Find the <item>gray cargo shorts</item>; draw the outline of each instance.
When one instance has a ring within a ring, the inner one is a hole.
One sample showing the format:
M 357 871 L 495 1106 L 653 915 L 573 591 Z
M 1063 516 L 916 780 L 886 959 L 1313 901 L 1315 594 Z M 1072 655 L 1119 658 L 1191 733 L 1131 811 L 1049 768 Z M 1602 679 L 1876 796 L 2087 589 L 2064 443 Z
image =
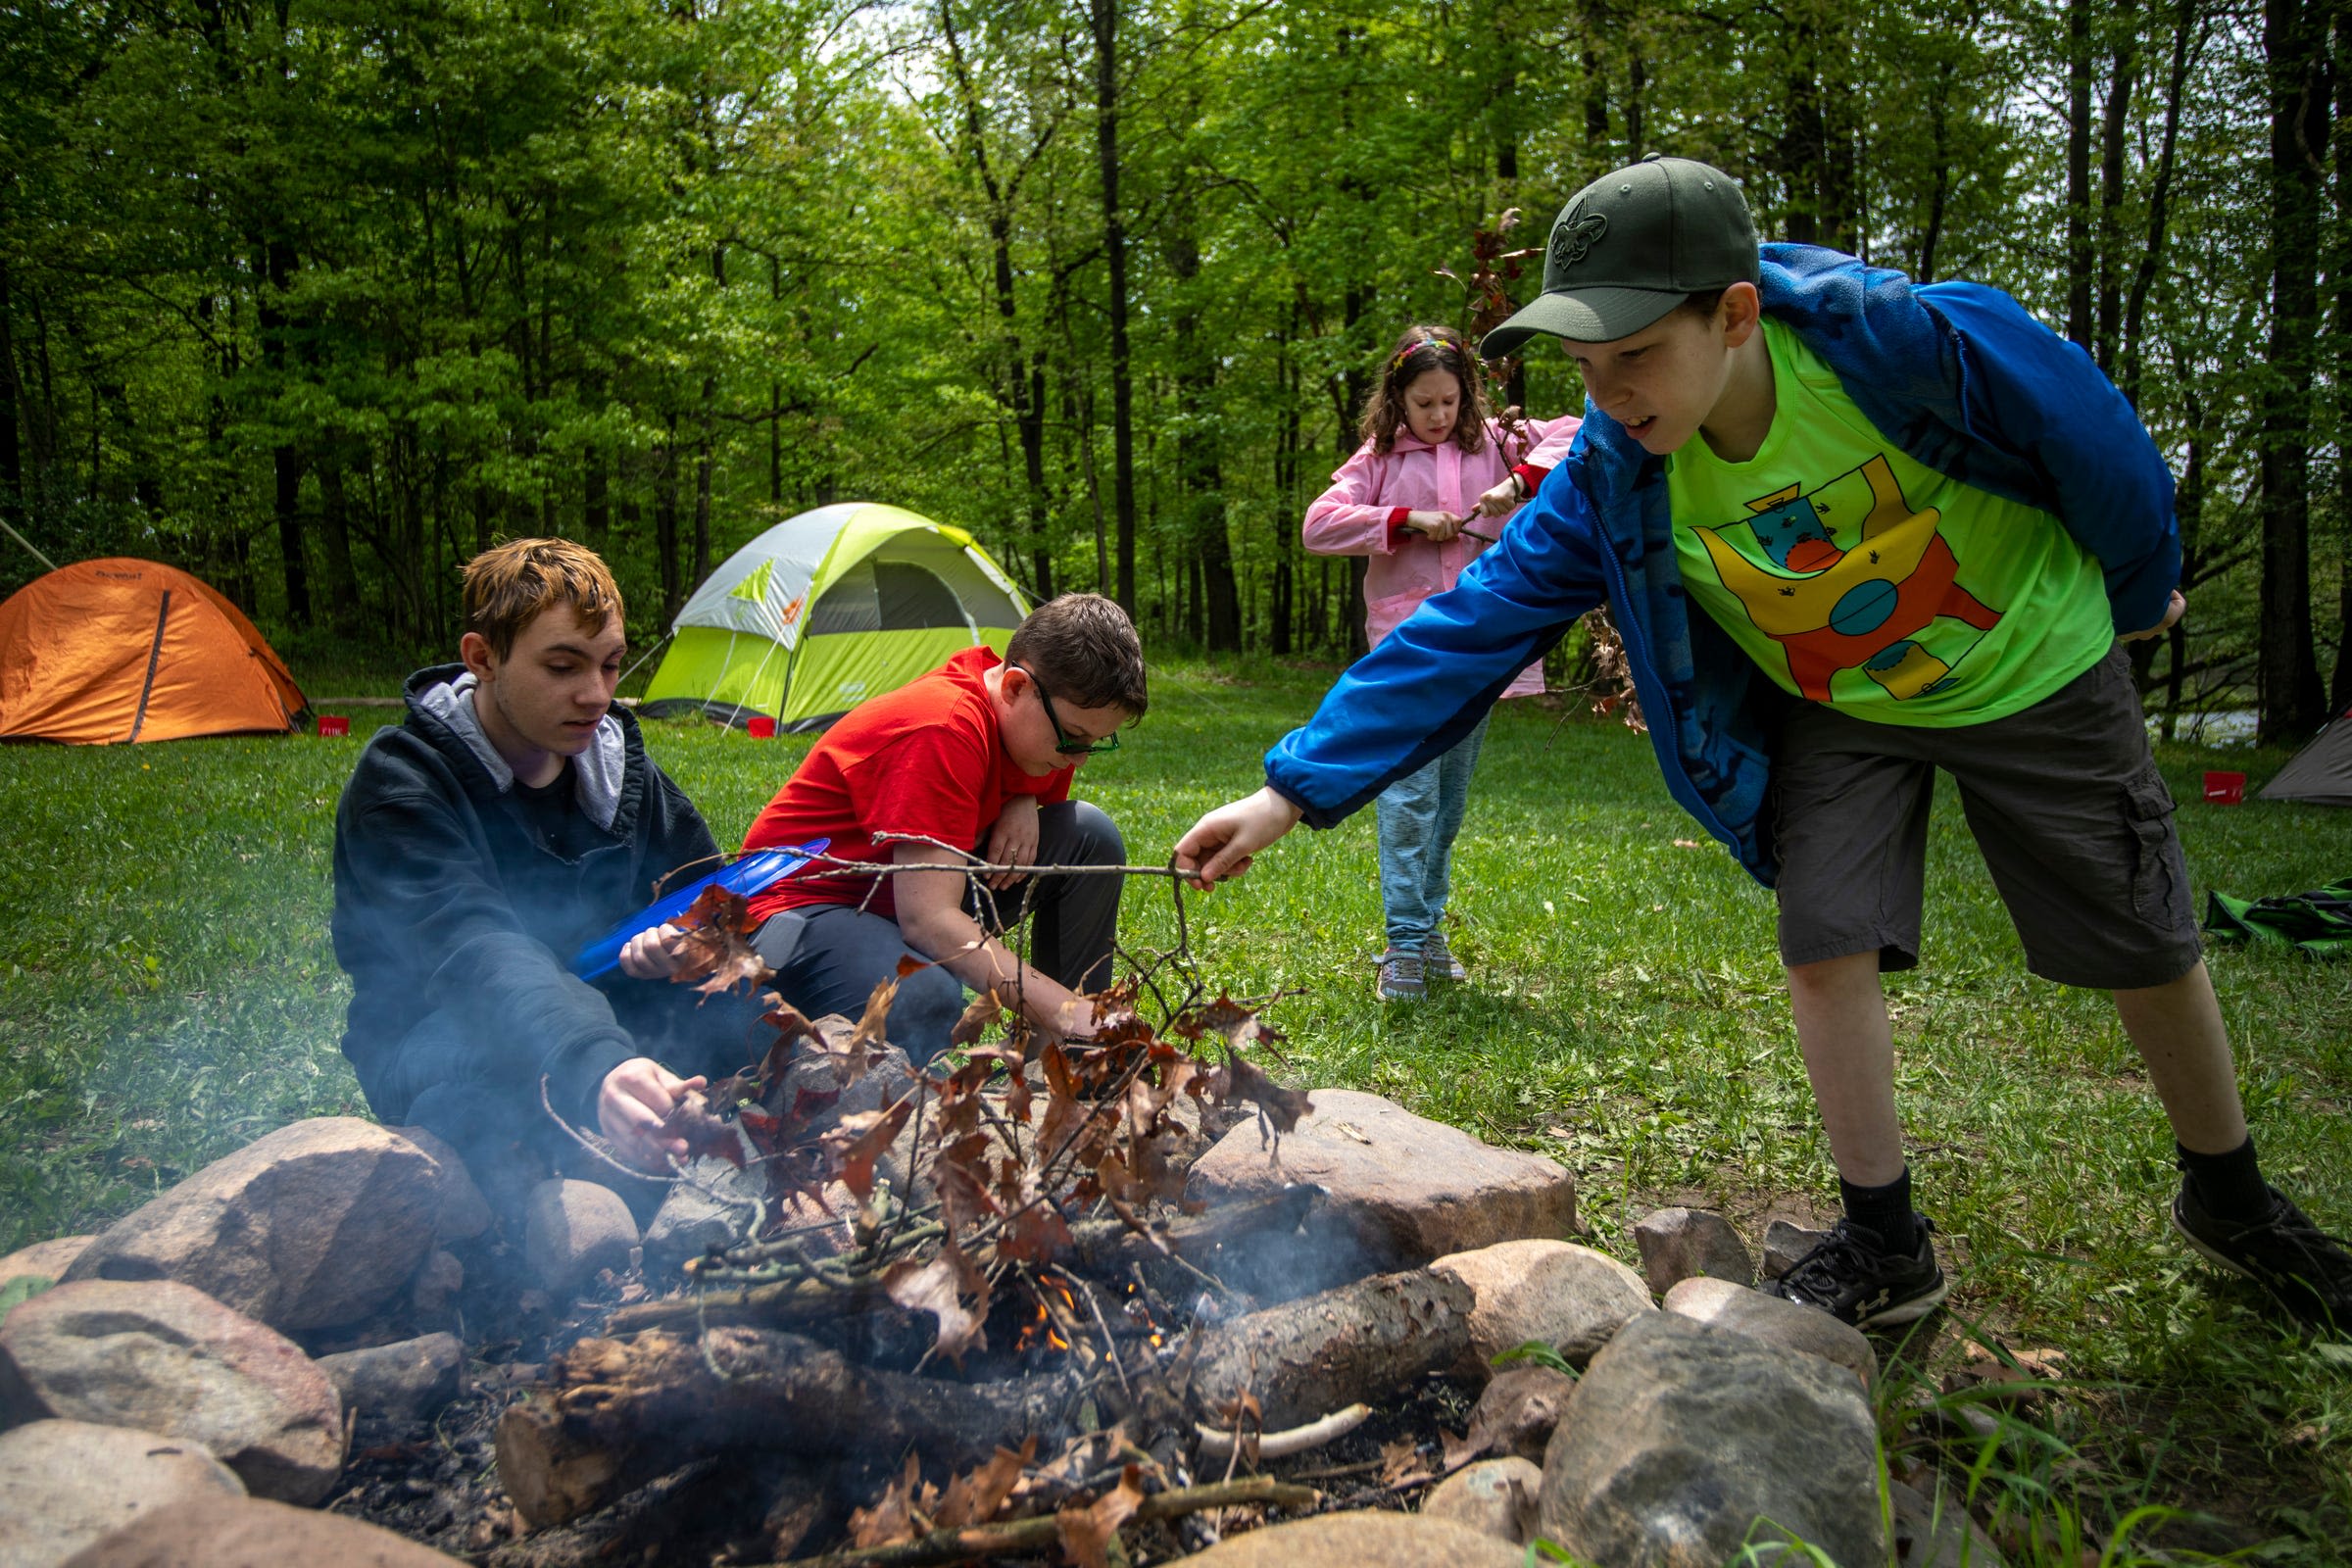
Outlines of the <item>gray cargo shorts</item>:
M 1953 776 L 1972 831 L 2035 974 L 2063 984 L 2101 989 L 2139 989 L 2176 981 L 2198 962 L 2202 952 L 2170 792 L 2153 761 L 2127 656 L 2121 644 L 2075 680 L 2032 708 L 2004 718 L 1962 728 L 1923 728 L 1874 723 L 1811 703 L 1789 713 L 1775 753 L 1773 802 L 1779 858 L 1779 939 L 1784 962 L 1792 966 L 1877 951 L 1882 972 L 1911 968 L 1918 962 L 1928 826 L 1936 768 Z

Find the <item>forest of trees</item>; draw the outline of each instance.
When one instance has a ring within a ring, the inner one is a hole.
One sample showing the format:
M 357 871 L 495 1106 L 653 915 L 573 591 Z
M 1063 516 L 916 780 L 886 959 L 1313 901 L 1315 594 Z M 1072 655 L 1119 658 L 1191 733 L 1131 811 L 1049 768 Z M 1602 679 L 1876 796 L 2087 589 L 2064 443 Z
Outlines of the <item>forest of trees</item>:
M 884 499 L 971 529 L 1033 594 L 1100 587 L 1133 608 L 1153 648 L 1344 655 L 1359 632 L 1349 564 L 1304 555 L 1298 519 L 1342 458 L 1380 349 L 1412 319 L 1465 320 L 1474 234 L 1518 208 L 1529 244 L 1582 183 L 1647 150 L 1706 158 L 1741 177 L 1766 236 L 1833 244 L 1923 279 L 1965 276 L 2004 286 L 2095 357 L 2138 407 L 2178 473 L 2190 619 L 2168 643 L 2137 645 L 2160 706 L 2259 705 L 2265 736 L 2291 740 L 2350 700 L 2352 461 L 2352 0 L 1939 0 L 1866 9 L 1809 0 L 37 0 L 0 12 L 0 592 L 64 560 L 126 552 L 187 564 L 243 603 L 290 654 L 449 647 L 457 563 L 496 537 L 546 531 L 583 538 L 613 560 L 647 644 L 706 569 L 780 516 L 836 499 Z M 1525 403 L 1543 416 L 1582 405 L 1573 368 L 1548 346 L 1526 368 Z

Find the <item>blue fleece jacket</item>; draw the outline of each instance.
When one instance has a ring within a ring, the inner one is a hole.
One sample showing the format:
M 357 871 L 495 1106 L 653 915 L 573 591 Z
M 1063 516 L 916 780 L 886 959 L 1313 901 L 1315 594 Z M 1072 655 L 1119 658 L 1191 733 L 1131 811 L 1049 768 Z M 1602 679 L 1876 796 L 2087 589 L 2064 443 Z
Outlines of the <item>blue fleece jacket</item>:
M 1433 597 L 1338 681 L 1307 725 L 1288 735 L 1266 755 L 1267 781 L 1315 826 L 1330 826 L 1463 738 L 1525 664 L 1546 653 L 1583 613 L 1607 600 L 1617 620 L 1665 780 L 1675 799 L 1768 887 L 1778 875 L 1766 815 L 1772 715 L 1786 699 L 1709 615 L 1691 612 L 1673 551 L 1665 466 L 1591 404 L 1578 444 L 1450 591 Z M 2058 338 L 2001 291 L 1960 281 L 1916 287 L 1900 275 L 1814 246 L 1764 245 L 1759 284 L 1764 312 L 1791 327 L 1830 367 L 1871 424 L 1913 459 L 1948 477 L 2052 514 L 2101 564 L 2117 631 L 2139 631 L 2160 621 L 2180 567 L 2171 473 L 2132 408 L 2080 348 Z

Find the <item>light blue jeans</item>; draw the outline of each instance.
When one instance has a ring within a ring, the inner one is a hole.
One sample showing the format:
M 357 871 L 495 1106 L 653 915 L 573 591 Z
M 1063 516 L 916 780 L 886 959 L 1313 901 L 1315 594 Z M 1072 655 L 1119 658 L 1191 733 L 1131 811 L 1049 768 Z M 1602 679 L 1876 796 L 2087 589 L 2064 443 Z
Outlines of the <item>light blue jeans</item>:
M 1387 788 L 1376 800 L 1380 873 L 1388 948 L 1418 955 L 1444 914 L 1449 891 L 1450 853 L 1465 816 L 1470 784 L 1490 719 L 1484 717 L 1457 746 Z

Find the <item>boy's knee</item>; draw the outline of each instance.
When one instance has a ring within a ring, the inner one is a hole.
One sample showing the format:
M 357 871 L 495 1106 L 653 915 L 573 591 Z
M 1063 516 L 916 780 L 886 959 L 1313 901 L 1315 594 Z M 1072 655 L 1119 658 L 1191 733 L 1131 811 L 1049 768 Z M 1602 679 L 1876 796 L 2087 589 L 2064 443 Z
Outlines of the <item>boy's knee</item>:
M 1088 801 L 1071 802 L 1071 828 L 1073 853 L 1066 863 L 1108 864 L 1124 863 L 1125 856 L 1124 838 L 1114 820 L 1099 807 Z

